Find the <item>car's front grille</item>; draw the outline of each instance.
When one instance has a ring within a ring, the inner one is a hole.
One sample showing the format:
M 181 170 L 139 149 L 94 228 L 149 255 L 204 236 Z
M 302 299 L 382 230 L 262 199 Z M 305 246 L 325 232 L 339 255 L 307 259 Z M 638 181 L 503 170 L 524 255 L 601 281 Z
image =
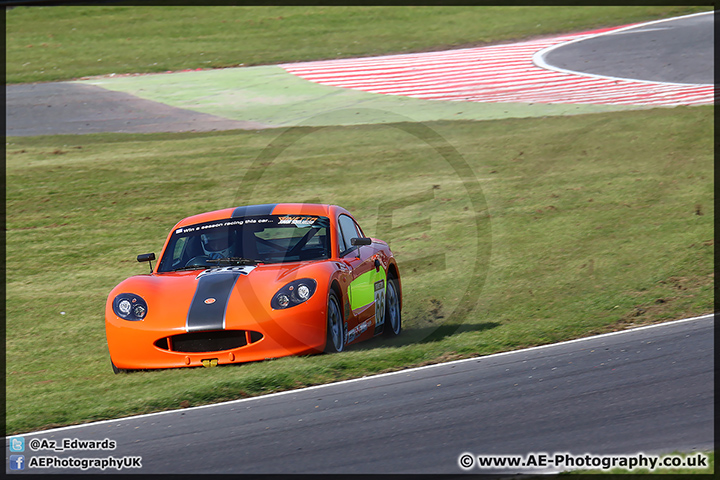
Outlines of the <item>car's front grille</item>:
M 155 346 L 164 350 L 187 353 L 214 352 L 230 350 L 254 343 L 263 338 L 262 334 L 254 331 L 238 330 L 221 330 L 215 331 L 195 332 L 180 334 L 162 338 L 155 342 Z

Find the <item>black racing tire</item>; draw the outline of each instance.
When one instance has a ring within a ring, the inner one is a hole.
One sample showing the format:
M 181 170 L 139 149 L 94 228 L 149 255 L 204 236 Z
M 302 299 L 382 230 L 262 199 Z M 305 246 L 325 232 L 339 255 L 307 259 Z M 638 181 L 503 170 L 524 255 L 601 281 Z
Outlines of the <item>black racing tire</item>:
M 114 374 L 124 373 L 128 370 L 117 368 L 112 360 L 111 359 L 111 364 Z
M 398 284 L 396 279 L 392 278 L 388 278 L 387 283 L 385 305 L 385 318 L 383 332 L 384 336 L 389 337 L 394 337 L 400 334 L 402 327 L 402 322 L 400 300 Z
M 342 352 L 345 348 L 345 338 L 344 325 L 342 313 L 337 296 L 334 291 L 330 291 L 328 297 L 327 320 L 327 332 L 326 345 L 324 351 L 327 353 L 337 353 Z

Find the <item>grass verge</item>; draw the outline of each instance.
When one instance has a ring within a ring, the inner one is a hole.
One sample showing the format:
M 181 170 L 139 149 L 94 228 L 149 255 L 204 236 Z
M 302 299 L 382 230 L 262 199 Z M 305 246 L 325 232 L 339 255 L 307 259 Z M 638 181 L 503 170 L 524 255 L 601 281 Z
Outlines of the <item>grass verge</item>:
M 459 358 L 560 341 L 615 329 L 708 313 L 713 311 L 713 107 L 676 107 L 607 114 L 478 122 L 449 122 L 253 131 L 135 135 L 113 134 L 8 138 L 6 145 L 7 264 L 6 379 L 8 434 L 245 397 Z M 159 250 L 171 226 L 189 214 L 246 203 L 267 203 L 282 201 L 316 201 L 342 205 L 354 213 L 368 234 L 388 239 L 399 257 L 405 296 L 405 333 L 393 341 L 371 341 L 338 355 L 289 358 L 213 369 L 180 369 L 113 375 L 109 365 L 102 314 L 108 291 L 124 277 L 147 270 L 135 261 L 136 254 Z M 270 144 L 278 154 L 271 162 L 258 163 Z
M 441 7 L 436 6 L 386 7 L 372 6 L 314 7 L 240 6 L 179 6 L 167 7 L 114 4 L 110 6 L 79 6 L 17 7 L 6 12 L 6 84 L 66 80 L 91 75 L 164 72 L 169 70 L 218 68 L 423 51 L 484 44 L 644 21 L 712 10 L 712 6 L 575 6 L 551 7 L 464 6 Z

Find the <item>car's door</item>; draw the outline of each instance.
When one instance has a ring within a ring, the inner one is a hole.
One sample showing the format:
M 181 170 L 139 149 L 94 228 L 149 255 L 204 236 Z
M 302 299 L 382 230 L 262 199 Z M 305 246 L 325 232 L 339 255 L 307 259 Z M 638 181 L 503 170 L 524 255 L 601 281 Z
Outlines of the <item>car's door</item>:
M 338 238 L 340 256 L 342 260 L 350 269 L 350 281 L 347 289 L 350 312 L 347 324 L 347 338 L 348 344 L 363 337 L 371 337 L 384 320 L 384 307 L 386 275 L 385 270 L 375 260 L 375 248 L 371 245 L 353 245 L 353 239 L 364 239 L 362 231 L 355 221 L 347 215 L 341 214 L 338 218 L 339 233 Z M 376 317 L 376 311 L 380 313 Z

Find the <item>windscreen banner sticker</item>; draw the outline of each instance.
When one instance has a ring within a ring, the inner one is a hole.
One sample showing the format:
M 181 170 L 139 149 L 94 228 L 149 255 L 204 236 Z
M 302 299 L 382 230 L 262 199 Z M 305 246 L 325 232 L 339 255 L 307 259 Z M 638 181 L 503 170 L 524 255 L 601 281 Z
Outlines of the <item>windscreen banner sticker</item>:
M 318 217 L 298 216 L 280 216 L 278 219 L 278 225 L 290 224 L 295 225 L 298 227 L 303 227 L 312 226 L 318 219 Z
M 385 310 L 385 281 L 381 280 L 374 283 L 375 316 L 375 323 L 376 327 L 382 326 L 384 324 Z
M 275 222 L 272 218 L 249 218 L 241 220 L 230 220 L 200 225 L 195 225 L 187 227 L 183 227 L 178 229 L 173 233 L 178 234 L 184 234 L 205 231 L 211 229 L 222 227 L 228 228 L 226 227 L 240 226 L 252 224 L 271 224 Z

